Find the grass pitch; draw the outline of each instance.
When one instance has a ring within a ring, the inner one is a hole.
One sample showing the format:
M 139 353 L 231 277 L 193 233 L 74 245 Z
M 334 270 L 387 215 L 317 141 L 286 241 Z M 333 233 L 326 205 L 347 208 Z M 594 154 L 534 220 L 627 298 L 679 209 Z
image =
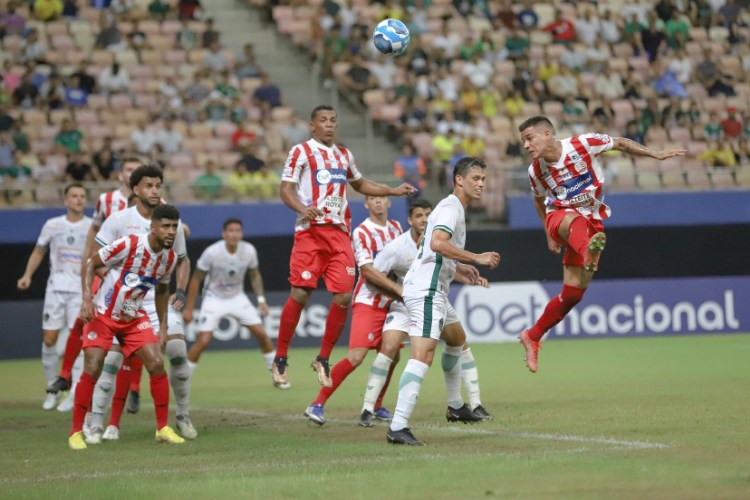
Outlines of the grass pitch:
M 346 381 L 326 405 L 327 424 L 321 428 L 300 416 L 320 388 L 308 365 L 314 350 L 291 350 L 291 391 L 273 389 L 258 351 L 205 353 L 193 379 L 191 416 L 200 434 L 198 440 L 179 446 L 158 445 L 154 440 L 155 423 L 145 375 L 142 384 L 143 407 L 138 415 L 123 415 L 120 441 L 73 452 L 66 447 L 71 415 L 40 410 L 45 388 L 40 361 L 0 362 L 0 498 L 31 498 L 210 498 L 391 499 L 412 498 L 447 499 L 482 498 L 545 499 L 631 498 L 635 499 L 750 498 L 750 445 L 748 389 L 750 337 L 738 335 L 553 341 L 540 354 L 540 372 L 532 375 L 526 370 L 520 345 L 475 345 L 483 403 L 496 420 L 469 427 L 445 423 L 445 390 L 439 362 L 428 372 L 412 421 L 413 433 L 429 445 L 418 449 L 386 445 L 384 423 L 368 430 L 356 426 L 372 355 Z M 386 407 L 394 409 L 402 361 L 389 391 Z M 339 360 L 346 352 L 338 347 L 331 360 Z

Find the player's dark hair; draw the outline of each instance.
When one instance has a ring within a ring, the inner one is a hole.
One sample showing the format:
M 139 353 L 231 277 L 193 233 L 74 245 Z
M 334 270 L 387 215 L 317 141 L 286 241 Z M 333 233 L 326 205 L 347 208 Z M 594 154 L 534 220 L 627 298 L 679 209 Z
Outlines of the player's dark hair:
M 69 184 L 65 187 L 64 192 L 64 196 L 67 196 L 70 189 L 75 188 L 80 188 L 85 190 L 85 188 L 82 183 L 78 182 L 74 182 L 74 183 Z
M 424 198 L 413 198 L 410 202 L 408 206 L 408 214 L 410 218 L 412 215 L 414 210 L 418 208 L 427 209 L 432 209 L 433 207 L 432 203 L 428 200 Z
M 453 173 L 454 183 L 457 176 L 465 177 L 467 173 L 471 171 L 474 168 L 480 168 L 485 171 L 486 167 L 485 162 L 478 158 L 469 156 L 461 159 L 455 165 Z
M 542 124 L 549 128 L 552 133 L 556 132 L 554 126 L 552 123 L 547 117 L 539 115 L 529 118 L 522 123 L 519 127 L 519 133 L 526 129 L 530 127 L 534 126 L 538 124 Z
M 159 178 L 163 183 L 163 171 L 159 168 L 155 166 L 151 165 L 142 165 L 135 170 L 132 174 L 130 178 L 130 186 L 131 190 L 140 183 L 141 180 L 146 177 L 151 178 Z
M 174 205 L 162 204 L 158 206 L 153 210 L 151 221 L 154 222 L 159 221 L 163 219 L 174 220 L 179 220 L 180 216 L 178 209 Z
M 329 105 L 320 105 L 318 106 L 312 110 L 311 115 L 311 121 L 315 121 L 316 118 L 319 111 L 332 111 L 336 112 L 335 111 L 333 107 Z
M 240 219 L 232 217 L 225 220 L 223 224 L 223 230 L 226 230 L 229 225 L 234 224 L 239 224 L 242 228 L 242 222 Z

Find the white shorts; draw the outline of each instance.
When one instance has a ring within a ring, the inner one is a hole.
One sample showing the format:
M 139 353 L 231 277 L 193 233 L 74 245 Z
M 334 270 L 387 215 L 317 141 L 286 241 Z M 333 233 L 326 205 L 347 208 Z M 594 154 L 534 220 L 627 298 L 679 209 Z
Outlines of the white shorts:
M 72 329 L 78 316 L 82 301 L 82 297 L 81 293 L 73 292 L 57 292 L 47 290 L 45 296 L 43 310 L 43 322 L 42 326 L 44 330 L 59 330 L 65 327 Z
M 182 313 L 175 310 L 170 303 L 168 306 L 168 326 L 167 335 L 184 335 Z M 146 312 L 152 325 L 155 334 L 158 334 L 160 324 L 157 313 L 156 314 L 155 302 L 152 301 L 146 304 L 143 304 L 143 308 Z M 113 345 L 119 345 L 117 338 L 113 336 Z
M 250 301 L 246 294 L 240 293 L 234 297 L 226 299 L 217 297 L 213 295 L 205 295 L 202 302 L 200 313 L 198 326 L 200 332 L 212 332 L 218 328 L 220 322 L 223 317 L 233 317 L 243 326 L 254 326 L 263 322 L 256 308 Z
M 411 321 L 408 310 L 406 308 L 402 303 L 396 302 L 392 302 L 389 306 L 389 311 L 384 323 L 383 332 L 393 330 L 403 332 L 409 335 Z
M 457 314 L 445 296 L 435 295 L 436 296 L 411 299 L 405 299 L 405 305 L 408 310 L 411 319 L 410 324 L 409 335 L 434 339 L 439 340 L 443 328 L 448 325 L 458 323 L 459 321 Z

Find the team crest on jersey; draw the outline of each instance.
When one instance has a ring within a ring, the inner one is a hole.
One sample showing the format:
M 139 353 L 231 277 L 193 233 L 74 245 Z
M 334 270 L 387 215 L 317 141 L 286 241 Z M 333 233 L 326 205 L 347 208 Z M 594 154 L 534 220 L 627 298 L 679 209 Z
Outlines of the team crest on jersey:
M 584 160 L 580 160 L 575 162 L 575 170 L 579 173 L 581 173 L 586 170 L 587 166 L 586 162 Z
M 89 332 L 87 336 L 89 340 L 94 340 L 97 338 L 97 334 L 95 332 L 91 331 L 92 332 Z
M 233 269 L 231 269 L 228 274 L 229 274 L 230 277 L 233 277 L 235 274 L 235 270 Z
M 391 315 L 389 315 L 386 320 L 385 323 L 388 324 L 392 321 L 394 317 Z
M 75 242 L 75 237 L 73 236 L 68 236 L 67 238 L 67 242 L 70 246 L 71 245 Z
M 50 314 L 45 312 L 43 316 L 43 318 L 45 322 L 49 320 L 50 316 Z

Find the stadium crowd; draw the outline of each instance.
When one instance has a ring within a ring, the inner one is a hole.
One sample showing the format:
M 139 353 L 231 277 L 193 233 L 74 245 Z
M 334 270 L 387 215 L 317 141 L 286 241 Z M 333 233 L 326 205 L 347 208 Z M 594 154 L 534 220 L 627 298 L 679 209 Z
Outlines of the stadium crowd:
M 334 83 L 368 108 L 375 119 L 388 124 L 390 136 L 404 148 L 395 166 L 395 176 L 418 185 L 451 182 L 445 173 L 461 156 L 481 156 L 494 168 L 489 180 L 489 190 L 504 191 L 507 170 L 517 170 L 522 179 L 527 165 L 516 128 L 525 118 L 542 113 L 555 120 L 559 138 L 589 131 L 627 137 L 654 149 L 685 147 L 690 155 L 664 162 L 613 155 L 606 161 L 610 187 L 622 189 L 672 189 L 750 186 L 750 159 L 750 117 L 748 103 L 750 96 L 750 14 L 745 0 L 610 0 L 595 2 L 512 2 L 508 0 L 281 0 L 254 0 L 294 42 L 322 65 L 326 86 Z M 389 18 L 401 19 L 411 31 L 411 46 L 401 57 L 381 57 L 370 40 L 376 22 Z M 502 195 L 489 202 L 495 212 L 503 210 Z
M 112 188 L 121 160 L 132 155 L 163 166 L 170 200 L 177 201 L 274 197 L 278 193 L 279 172 L 290 146 L 308 138 L 309 130 L 284 103 L 279 89 L 257 65 L 251 44 L 239 56 L 222 46 L 221 34 L 210 19 L 196 20 L 203 9 L 199 0 L 105 0 L 88 2 L 81 0 L 0 1 L 0 37 L 2 44 L 0 78 L 0 205 L 60 203 L 61 182 L 86 181 L 89 200 Z

